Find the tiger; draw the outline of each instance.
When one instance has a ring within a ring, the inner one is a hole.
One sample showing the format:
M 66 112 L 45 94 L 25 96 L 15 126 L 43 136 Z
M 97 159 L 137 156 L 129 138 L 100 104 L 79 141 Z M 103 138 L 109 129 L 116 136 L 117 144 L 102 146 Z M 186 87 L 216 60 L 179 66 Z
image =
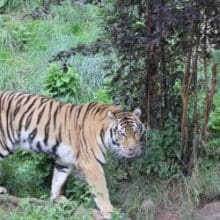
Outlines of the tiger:
M 140 108 L 136 108 L 133 112 L 122 110 L 119 106 L 103 104 L 93 102 L 77 105 L 69 103 L 64 103 L 60 101 L 46 96 L 33 94 L 22 92 L 13 92 L 9 91 L 0 93 L 0 160 L 14 153 L 17 149 L 21 149 L 32 152 L 42 152 L 54 158 L 55 164 L 52 178 L 50 199 L 57 202 L 62 197 L 61 192 L 63 186 L 74 167 L 80 170 L 89 186 L 97 207 L 104 218 L 109 219 L 113 211 L 113 207 L 110 201 L 109 194 L 103 169 L 106 159 L 106 154 L 109 149 L 115 153 L 120 157 L 132 158 L 139 155 L 142 150 L 141 138 L 143 135 L 145 128 L 140 118 L 141 114 Z M 1 193 L 5 193 L 6 189 L 3 187 L 0 188 Z

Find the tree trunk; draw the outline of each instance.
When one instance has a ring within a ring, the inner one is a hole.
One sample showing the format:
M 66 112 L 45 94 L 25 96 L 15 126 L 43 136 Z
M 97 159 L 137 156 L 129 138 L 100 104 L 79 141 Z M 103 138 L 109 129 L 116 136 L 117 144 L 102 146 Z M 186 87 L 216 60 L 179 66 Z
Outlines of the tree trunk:
M 185 66 L 185 70 L 184 75 L 182 86 L 182 110 L 181 129 L 181 140 L 180 157 L 184 167 L 183 168 L 184 172 L 188 172 L 186 171 L 189 158 L 189 134 L 189 130 L 188 111 L 188 105 L 190 88 L 192 80 L 191 68 L 192 50 L 192 39 L 191 37 L 189 44 L 188 54 L 187 59 Z
M 188 144 L 191 144 L 187 147 L 190 148 L 191 148 L 192 145 L 192 149 L 189 149 L 189 161 L 187 165 L 187 174 L 191 176 L 195 163 L 196 165 L 198 151 L 198 147 L 200 143 L 199 125 L 198 120 L 199 122 L 198 109 L 198 79 L 197 75 L 198 59 L 198 52 L 200 40 L 200 34 L 199 25 L 195 25 L 196 42 L 195 43 L 195 52 L 193 58 L 192 74 L 193 84 L 193 106 L 194 111 L 193 114 L 193 125 L 194 125 L 192 138 L 193 142 Z
M 153 41 L 149 41 L 149 43 L 147 46 L 147 54 L 146 65 L 147 69 L 146 90 L 147 103 L 146 110 L 146 117 L 147 127 L 151 127 L 154 125 L 153 120 L 152 112 L 153 102 L 155 90 L 154 88 L 155 84 L 155 78 L 157 69 L 156 66 L 157 66 L 155 63 L 155 46 Z M 153 3 L 150 1 L 148 1 L 146 16 L 145 15 L 147 31 L 149 35 L 152 35 L 153 33 L 153 23 L 152 19 L 153 7 Z

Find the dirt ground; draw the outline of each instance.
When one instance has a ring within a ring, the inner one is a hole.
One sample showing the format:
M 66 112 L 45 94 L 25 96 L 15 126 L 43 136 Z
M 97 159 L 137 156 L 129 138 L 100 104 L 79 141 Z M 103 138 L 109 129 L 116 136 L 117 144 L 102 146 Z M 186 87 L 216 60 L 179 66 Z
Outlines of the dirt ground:
M 197 210 L 195 210 L 193 219 L 198 220 L 220 220 L 220 202 L 212 202 L 205 205 Z M 177 212 L 173 212 L 168 210 L 162 209 L 156 213 L 155 218 L 154 220 L 184 220 L 181 216 L 181 214 Z

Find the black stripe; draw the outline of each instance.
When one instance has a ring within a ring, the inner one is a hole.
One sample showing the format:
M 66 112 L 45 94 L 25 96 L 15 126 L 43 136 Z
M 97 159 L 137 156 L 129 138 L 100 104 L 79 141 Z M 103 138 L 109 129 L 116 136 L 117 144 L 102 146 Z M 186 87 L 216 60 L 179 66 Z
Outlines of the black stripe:
M 67 166 L 56 163 L 55 164 L 55 168 L 60 171 L 63 172 L 65 172 L 66 174 L 67 170 L 65 169 L 69 169 Z
M 54 113 L 53 118 L 54 125 L 54 129 L 56 129 L 57 116 L 59 109 L 60 111 L 60 106 L 57 106 L 57 107 Z
M 33 128 L 35 129 L 29 134 L 28 139 L 29 143 L 32 143 L 33 140 L 36 136 L 37 132 L 37 128 Z
M 52 147 L 52 153 L 56 158 L 57 153 L 57 149 L 59 146 L 59 142 L 57 139 L 56 142 Z
M 12 129 L 12 137 L 14 141 L 15 142 L 19 141 L 18 140 L 15 136 L 16 131 L 15 130 L 13 127 L 13 120 L 14 122 L 13 112 L 11 112 L 10 115 L 10 126 Z
M 94 114 L 95 116 L 98 112 L 99 114 L 100 109 L 101 111 L 100 107 L 98 107 Z
M 80 151 L 78 151 L 76 155 L 76 160 L 78 160 L 80 155 Z
M 91 107 L 93 103 L 92 103 L 88 104 L 88 105 L 84 113 L 84 115 L 82 121 L 82 130 L 84 128 L 85 120 L 89 112 L 89 108 Z
M 22 125 L 24 118 L 26 115 L 29 110 L 30 112 L 30 108 L 34 106 L 33 105 L 37 98 L 37 95 L 34 99 L 33 97 L 33 100 L 30 104 L 30 106 L 29 104 L 25 112 L 24 111 L 20 119 L 19 126 L 19 131 L 21 131 Z
M 70 119 L 72 117 L 72 113 L 75 107 L 76 106 L 72 104 L 70 108 L 70 113 L 69 111 Z
M 58 141 L 61 142 L 62 142 L 62 130 L 61 123 L 60 123 L 58 137 Z
M 5 142 L 4 141 L 0 139 L 0 143 L 1 147 L 5 150 L 9 150 L 8 149 Z
M 16 107 L 14 111 L 14 116 L 15 118 L 21 108 L 21 103 L 24 98 L 23 96 L 21 97 L 20 98 L 20 99 L 16 101 Z
M 117 146 L 120 146 L 120 144 L 114 140 L 112 138 L 112 143 Z
M 0 111 L 0 126 L 1 134 L 4 138 L 5 136 L 2 122 L 2 115 Z M 3 94 L 1 94 L 0 101 L 0 109 L 2 109 L 2 105 L 3 99 L 4 98 Z
M 118 130 L 118 126 L 114 126 L 116 127 L 113 129 L 114 134 L 116 134 L 117 130 Z
M 8 103 L 7 109 L 6 112 L 6 130 L 8 139 L 11 143 L 13 145 L 15 140 L 13 140 L 13 138 L 11 136 L 11 131 L 14 129 L 11 127 L 11 123 L 9 123 L 9 113 L 11 109 L 12 102 L 14 97 L 14 94 L 12 93 L 10 94 L 9 94 L 7 98 L 10 99 Z
M 94 113 L 97 109 L 97 105 L 98 107 L 97 103 L 93 103 L 95 104 L 93 107 L 93 108 L 90 113 L 92 116 L 93 114 L 96 115 Z
M 41 104 L 45 104 L 46 103 L 50 100 L 52 100 L 46 97 L 42 96 L 41 99 Z
M 29 127 L 32 119 L 33 114 L 35 110 L 34 108 L 33 112 L 32 110 L 27 117 L 25 125 L 25 129 L 26 131 Z
M 74 122 L 75 120 L 75 125 L 76 123 L 76 122 L 79 118 L 81 111 L 83 107 L 83 105 L 79 106 L 77 114 L 77 117 L 76 115 Z
M 42 147 L 39 141 L 38 140 L 36 147 L 39 151 L 40 152 L 42 152 Z
M 113 138 L 113 131 L 112 130 L 114 129 L 110 128 L 110 135 L 112 140 Z
M 8 151 L 9 154 L 13 154 L 13 152 L 7 145 L 4 141 L 2 143 L 1 141 L 1 146 L 7 151 Z
M 8 135 L 9 139 L 13 145 L 14 143 L 15 145 L 16 140 L 15 139 L 15 132 L 13 128 L 13 123 L 14 119 L 13 115 L 13 111 L 10 111 L 12 104 L 12 102 L 14 102 L 15 95 L 16 95 L 15 93 L 11 93 L 9 97 L 7 97 L 11 100 L 8 103 L 8 108 L 6 112 L 6 116 L 7 130 Z
M 44 143 L 47 147 L 47 144 L 49 136 L 49 128 L 50 118 L 45 126 L 44 132 L 45 136 L 44 139 Z
M 104 163 L 97 158 L 95 154 L 93 148 L 92 151 L 93 155 L 98 163 L 99 163 L 102 167 Z
M 29 100 L 34 96 L 32 95 L 26 95 L 26 97 L 25 95 L 26 99 L 24 103 L 23 102 L 23 106 L 27 104 Z
M 88 155 L 89 153 L 88 152 L 88 148 L 85 136 L 84 137 L 84 133 L 82 133 L 81 138 L 82 142 L 83 140 L 83 145 L 81 146 L 85 146 L 86 152 Z
M 83 138 L 82 129 L 80 125 L 79 126 L 79 138 L 80 136 L 79 140 L 80 144 L 79 142 L 80 149 L 80 153 L 83 153 L 86 158 L 88 155 L 88 151 L 86 156 L 85 152 L 86 154 L 84 147 L 84 142 Z M 86 145 L 85 147 L 87 148 Z
M 51 113 L 53 105 L 53 101 L 52 100 L 49 106 L 49 110 L 48 115 L 49 118 L 45 126 L 44 133 L 45 133 L 44 142 L 46 146 L 48 141 L 49 135 L 50 124 L 51 118 Z
M 88 109 L 86 110 L 90 110 L 97 104 L 95 102 L 91 102 L 88 106 Z
M 63 113 L 65 114 L 64 122 L 64 126 L 66 129 L 67 125 L 67 114 L 68 108 L 64 109 L 67 110 Z
M 103 150 L 102 146 L 98 144 L 99 149 L 100 149 L 103 156 L 104 158 L 105 156 L 105 152 Z
M 68 133 L 68 137 L 70 146 L 72 143 L 72 137 L 71 139 L 72 135 L 71 137 L 71 132 L 69 128 Z
M 25 97 L 23 93 L 22 93 L 18 95 L 15 100 L 16 106 L 15 110 L 14 111 L 14 116 L 15 118 L 21 108 L 21 102 L 26 98 L 27 99 L 26 95 Z M 16 99 L 19 98 L 18 100 Z
M 104 137 L 105 133 L 103 128 L 102 127 L 100 134 L 101 141 L 104 147 L 107 148 L 104 141 Z
M 46 106 L 45 104 L 42 109 L 38 114 L 37 122 L 37 126 L 39 124 L 45 110 Z
M 24 93 L 16 93 L 16 97 L 15 99 L 16 103 L 18 100 L 17 99 L 21 96 L 22 96 L 19 100 L 23 98 Z

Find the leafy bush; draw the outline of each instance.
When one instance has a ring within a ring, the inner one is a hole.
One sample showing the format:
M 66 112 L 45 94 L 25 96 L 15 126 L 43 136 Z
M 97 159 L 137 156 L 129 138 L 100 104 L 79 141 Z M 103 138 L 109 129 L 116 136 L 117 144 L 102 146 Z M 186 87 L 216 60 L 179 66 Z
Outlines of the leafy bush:
M 20 11 L 25 9 L 23 8 L 30 7 L 35 7 L 40 5 L 41 4 L 41 0 L 1 0 L 0 3 L 0 11 L 4 12 L 13 11 Z
M 87 205 L 91 205 L 92 201 L 93 201 L 88 184 L 84 181 L 80 179 L 74 175 L 72 175 L 67 182 L 66 191 L 65 189 L 65 194 L 67 197 L 68 198 L 74 201 L 79 205 L 82 204 Z
M 50 189 L 52 172 L 53 166 L 50 160 L 45 155 L 41 154 L 31 153 L 32 154 L 22 151 L 21 151 L 5 159 L 1 163 L 1 171 L 0 169 L 1 177 L 1 184 L 7 188 L 9 192 L 15 195 L 23 197 L 28 197 L 28 196 L 40 198 L 44 197 L 48 198 Z
M 107 104 L 112 104 L 112 100 L 109 94 L 109 89 L 105 88 L 103 88 L 98 90 L 94 93 L 93 97 L 93 101 Z
M 68 102 L 70 96 L 71 97 L 76 97 L 79 91 L 80 83 L 79 79 L 79 75 L 77 74 L 73 68 L 69 68 L 67 73 L 64 73 L 60 71 L 57 65 L 52 65 L 49 69 L 45 81 L 45 95 L 55 97 L 65 97 L 65 98 Z
M 141 156 L 137 161 L 134 167 L 134 169 L 139 171 L 140 173 L 144 173 L 148 175 L 152 173 L 156 174 L 160 177 L 166 179 L 175 174 L 176 174 L 179 169 L 178 161 L 179 155 L 179 151 L 178 146 L 180 146 L 180 138 L 179 133 L 177 128 L 177 124 L 174 119 L 169 119 L 165 125 L 164 131 L 154 129 L 148 131 L 147 136 L 147 144 L 146 148 Z
M 80 219 L 84 220 L 88 219 L 92 219 L 92 215 L 91 210 L 82 210 L 84 211 L 77 210 L 77 204 L 73 201 L 66 201 L 65 203 L 61 204 L 57 204 L 47 203 L 49 204 L 44 206 L 42 205 L 36 205 L 29 203 L 28 199 L 23 199 L 21 203 L 18 207 L 14 209 L 9 212 L 8 213 L 0 210 L 1 218 L 3 220 L 9 219 L 12 220 L 36 220 L 40 219 L 49 220 L 60 220 L 71 219 L 69 220 Z
M 216 95 L 215 104 L 215 110 L 212 112 L 209 123 L 209 127 L 213 130 L 217 132 L 220 132 L 220 95 L 218 95 L 217 97 Z

